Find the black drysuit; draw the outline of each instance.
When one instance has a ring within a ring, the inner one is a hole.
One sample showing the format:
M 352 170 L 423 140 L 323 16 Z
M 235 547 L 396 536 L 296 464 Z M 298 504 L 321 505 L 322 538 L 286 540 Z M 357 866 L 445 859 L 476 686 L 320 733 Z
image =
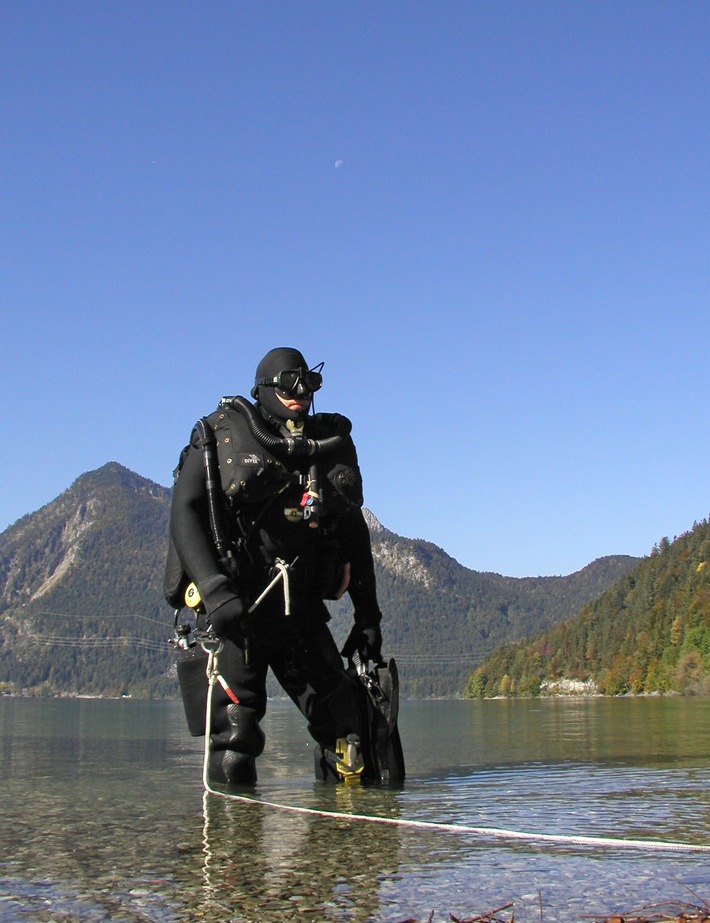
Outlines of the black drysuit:
M 214 686 L 208 771 L 211 783 L 249 783 L 255 779 L 254 760 L 263 750 L 264 737 L 259 724 L 266 710 L 265 680 L 268 667 L 308 720 L 310 733 L 322 748 L 333 749 L 337 739 L 362 730 L 362 692 L 360 684 L 347 672 L 327 625 L 329 614 L 322 598 L 332 598 L 341 581 L 345 562 L 350 566 L 349 594 L 354 605 L 355 635 L 367 629 L 378 629 L 380 619 L 369 533 L 361 508 L 361 484 L 354 445 L 347 435 L 339 451 L 325 453 L 314 458 L 274 456 L 253 438 L 243 417 L 231 409 L 208 418 L 216 433 L 223 501 L 223 524 L 236 559 L 235 573 L 230 574 L 219 558 L 211 535 L 203 454 L 195 434 L 174 486 L 171 521 L 171 537 L 186 575 L 195 582 L 225 648 L 219 655 L 219 670 L 238 699 L 235 705 L 218 686 Z M 336 416 L 323 414 L 307 418 L 303 436 L 324 440 L 332 434 Z M 291 614 L 287 614 L 283 581 L 277 584 L 249 615 L 247 611 L 272 579 L 276 560 L 288 564 L 288 601 Z M 308 489 L 314 486 L 308 475 L 317 477 L 318 515 L 308 518 Z M 279 432 L 260 415 L 259 421 L 277 436 Z M 232 614 L 226 621 L 220 617 L 225 611 Z

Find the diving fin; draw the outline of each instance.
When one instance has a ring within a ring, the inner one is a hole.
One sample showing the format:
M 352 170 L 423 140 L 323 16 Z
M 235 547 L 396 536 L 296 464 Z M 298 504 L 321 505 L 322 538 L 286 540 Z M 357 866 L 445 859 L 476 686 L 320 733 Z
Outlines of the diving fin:
M 399 704 L 399 680 L 396 662 L 392 657 L 388 663 L 378 664 L 368 671 L 356 656 L 353 661 L 359 677 L 367 692 L 367 720 L 370 743 L 370 752 L 378 782 L 394 786 L 402 785 L 405 778 L 405 762 L 397 723 Z

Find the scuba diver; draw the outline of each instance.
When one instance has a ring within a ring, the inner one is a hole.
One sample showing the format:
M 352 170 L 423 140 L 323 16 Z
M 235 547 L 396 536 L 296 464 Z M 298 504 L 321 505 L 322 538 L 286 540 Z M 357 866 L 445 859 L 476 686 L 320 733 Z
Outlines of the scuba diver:
M 252 785 L 256 780 L 256 759 L 263 751 L 265 739 L 260 723 L 266 711 L 266 679 L 268 667 L 307 720 L 315 744 L 315 770 L 317 779 L 402 783 L 404 764 L 396 724 L 397 682 L 395 662 L 383 663 L 379 608 L 369 532 L 362 511 L 362 481 L 348 419 L 338 414 L 312 413 L 313 395 L 321 388 L 323 363 L 310 369 L 299 350 L 284 347 L 271 350 L 258 364 L 250 401 L 240 396 L 223 398 L 215 412 L 197 422 L 175 472 L 164 594 L 177 613 L 187 604 L 195 613 L 196 631 L 183 624 L 178 627 L 178 646 L 183 650 L 178 673 L 188 724 L 193 735 L 209 733 L 205 764 L 206 784 L 222 787 Z M 340 599 L 347 592 L 354 607 L 354 624 L 340 653 L 327 625 L 330 616 L 323 599 Z M 204 664 L 213 645 L 218 645 L 219 684 L 212 684 L 210 715 L 205 716 L 207 678 Z M 195 638 L 210 640 L 201 654 Z

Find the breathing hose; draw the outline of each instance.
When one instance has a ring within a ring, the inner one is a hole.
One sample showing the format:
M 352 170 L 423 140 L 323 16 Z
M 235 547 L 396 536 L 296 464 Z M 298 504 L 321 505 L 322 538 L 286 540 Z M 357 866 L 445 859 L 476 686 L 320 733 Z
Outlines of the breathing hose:
M 345 416 L 334 414 L 337 430 L 335 435 L 321 440 L 317 440 L 300 436 L 296 437 L 279 437 L 270 432 L 256 411 L 255 406 L 242 396 L 230 396 L 221 398 L 220 406 L 234 409 L 240 413 L 246 420 L 252 434 L 263 446 L 276 455 L 286 456 L 291 455 L 318 455 L 330 453 L 340 448 L 351 431 L 352 425 L 349 419 Z

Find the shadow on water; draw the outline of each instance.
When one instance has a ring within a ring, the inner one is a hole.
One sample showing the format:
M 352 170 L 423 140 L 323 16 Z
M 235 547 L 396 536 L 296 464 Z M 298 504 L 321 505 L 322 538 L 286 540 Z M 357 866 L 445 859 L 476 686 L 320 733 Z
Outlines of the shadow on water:
M 402 730 L 408 759 L 409 777 L 402 792 L 317 786 L 312 779 L 312 757 L 298 712 L 284 703 L 272 703 L 266 720 L 267 748 L 260 762 L 257 795 L 266 801 L 318 811 L 381 816 L 399 822 L 391 826 L 305 814 L 202 795 L 200 780 L 202 740 L 188 738 L 178 703 L 23 700 L 0 699 L 0 742 L 4 779 L 0 795 L 0 923 L 125 921 L 129 923 L 317 921 L 321 923 L 396 923 L 407 918 L 449 920 L 449 913 L 469 917 L 513 901 L 517 920 L 538 922 L 542 892 L 545 923 L 571 923 L 585 917 L 629 910 L 656 901 L 710 896 L 710 859 L 707 854 L 669 854 L 522 842 L 406 826 L 412 820 L 543 832 L 710 843 L 710 702 L 697 700 L 589 700 L 574 702 L 405 702 L 402 709 Z

